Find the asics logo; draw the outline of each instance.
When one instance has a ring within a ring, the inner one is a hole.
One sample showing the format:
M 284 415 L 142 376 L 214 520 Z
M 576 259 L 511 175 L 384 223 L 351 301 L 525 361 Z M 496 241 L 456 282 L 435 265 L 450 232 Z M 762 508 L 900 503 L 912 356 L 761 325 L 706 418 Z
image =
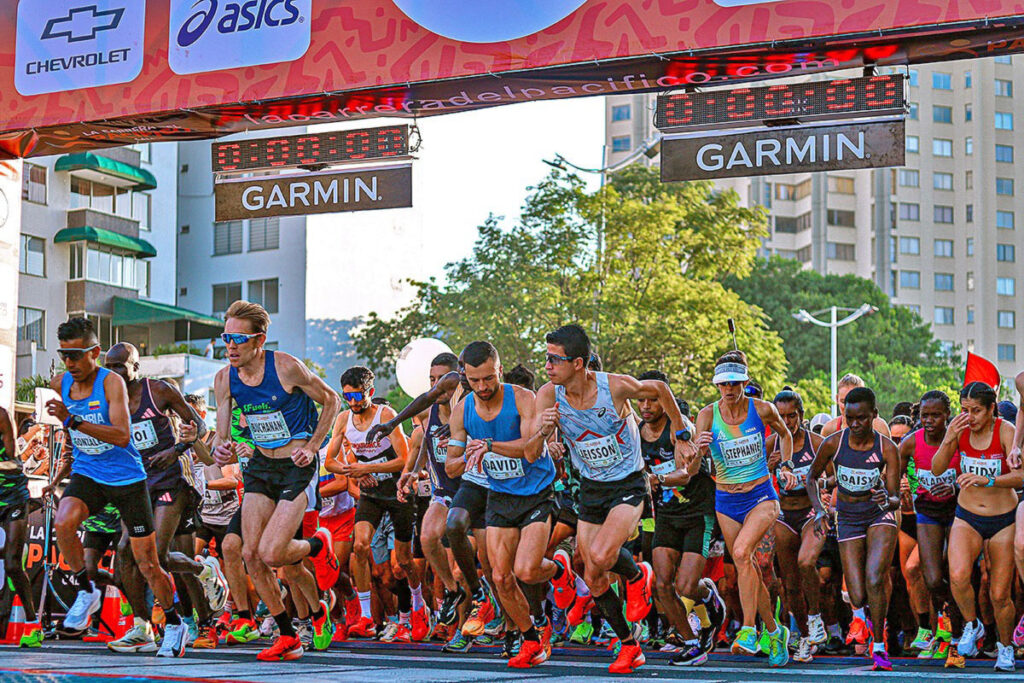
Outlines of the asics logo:
M 215 24 L 217 32 L 223 35 L 238 33 L 268 27 L 288 26 L 297 23 L 302 23 L 304 19 L 296 5 L 296 0 L 248 0 L 244 2 L 227 2 L 224 6 L 223 12 L 218 12 L 220 0 L 196 0 L 192 8 L 198 8 L 184 23 L 177 33 L 177 44 L 181 47 L 189 47 L 197 41 Z

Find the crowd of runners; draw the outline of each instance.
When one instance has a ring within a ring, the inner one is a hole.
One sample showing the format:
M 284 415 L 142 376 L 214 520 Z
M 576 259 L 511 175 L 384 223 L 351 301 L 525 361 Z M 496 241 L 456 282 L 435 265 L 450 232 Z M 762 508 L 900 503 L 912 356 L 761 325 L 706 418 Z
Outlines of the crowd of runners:
M 259 660 L 287 660 L 355 638 L 400 643 L 435 641 L 451 655 L 490 645 L 518 669 L 536 666 L 550 658 L 552 644 L 607 647 L 613 673 L 630 673 L 645 664 L 644 651 L 672 652 L 671 664 L 698 667 L 716 647 L 766 659 L 771 668 L 828 654 L 864 655 L 876 670 L 891 670 L 890 655 L 916 656 L 963 668 L 967 658 L 992 657 L 997 670 L 1014 670 L 1015 648 L 1024 646 L 1024 520 L 1020 520 L 1024 416 L 986 384 L 970 383 L 956 397 L 934 390 L 898 406 L 888 422 L 878 413 L 875 394 L 856 375 L 842 378 L 836 398 L 840 417 L 805 416 L 801 395 L 787 387 L 765 401 L 741 351 L 724 353 L 710 378 L 721 398 L 692 414 L 658 369 L 635 377 L 605 372 L 584 328 L 570 324 L 547 333 L 544 385 L 523 365 L 510 366 L 487 340 L 432 359 L 429 390 L 398 413 L 376 394 L 369 368 L 349 367 L 332 387 L 294 357 L 265 347 L 270 316 L 259 305 L 239 300 L 227 310 L 223 336 L 229 364 L 215 376 L 216 428 L 207 431 L 205 398 L 181 393 L 172 382 L 139 377 L 139 351 L 127 342 L 102 350 L 90 321 L 74 317 L 58 327 L 59 353 L 67 371 L 51 380 L 59 395 L 46 410 L 63 424 L 69 438 L 44 496 L 58 498 L 53 531 L 78 592 L 57 630 L 66 637 L 93 629 L 106 585 L 116 585 L 135 614 L 132 629 L 106 646 L 116 652 L 182 656 L 188 648 L 217 648 L 266 639 Z M 26 612 L 25 647 L 44 644 L 37 597 L 22 564 L 30 497 L 7 414 L 0 412 L 0 521 L 4 535 L 4 569 Z

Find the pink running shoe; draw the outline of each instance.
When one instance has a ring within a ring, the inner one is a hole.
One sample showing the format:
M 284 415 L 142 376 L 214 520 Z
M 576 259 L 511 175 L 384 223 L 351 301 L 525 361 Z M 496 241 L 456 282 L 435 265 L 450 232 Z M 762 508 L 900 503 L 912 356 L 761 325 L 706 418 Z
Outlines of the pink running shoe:
M 1024 646 L 1024 617 L 1023 615 L 1015 629 L 1012 638 L 1012 642 L 1015 647 L 1020 647 Z
M 884 650 L 875 650 L 872 654 L 873 665 L 872 666 L 872 671 L 892 671 L 892 666 L 887 654 Z

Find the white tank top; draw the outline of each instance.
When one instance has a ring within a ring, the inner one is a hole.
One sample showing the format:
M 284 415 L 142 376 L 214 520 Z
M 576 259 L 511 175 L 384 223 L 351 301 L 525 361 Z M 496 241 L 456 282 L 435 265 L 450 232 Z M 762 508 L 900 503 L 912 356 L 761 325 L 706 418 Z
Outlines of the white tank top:
M 361 462 L 370 462 L 375 460 L 383 453 L 391 448 L 391 443 L 389 435 L 376 442 L 367 442 L 366 437 L 370 429 L 380 423 L 381 417 L 383 411 L 381 406 L 375 406 L 375 415 L 366 430 L 359 430 L 355 425 L 355 414 L 351 414 L 348 420 L 345 432 L 346 439 L 350 443 L 357 458 Z

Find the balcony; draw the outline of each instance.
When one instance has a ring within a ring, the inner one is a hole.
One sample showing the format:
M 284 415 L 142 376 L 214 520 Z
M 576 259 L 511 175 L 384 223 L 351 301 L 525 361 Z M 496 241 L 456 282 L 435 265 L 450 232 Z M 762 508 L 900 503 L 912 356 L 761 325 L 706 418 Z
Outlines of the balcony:
M 89 227 L 112 232 L 128 237 L 137 239 L 139 235 L 139 221 L 132 219 L 88 208 L 68 209 L 67 214 L 66 228 L 84 228 Z
M 67 312 L 81 313 L 85 312 L 101 315 L 112 315 L 114 311 L 114 298 L 138 298 L 138 293 L 135 289 L 122 287 L 88 280 L 71 280 L 66 283 L 66 308 Z

